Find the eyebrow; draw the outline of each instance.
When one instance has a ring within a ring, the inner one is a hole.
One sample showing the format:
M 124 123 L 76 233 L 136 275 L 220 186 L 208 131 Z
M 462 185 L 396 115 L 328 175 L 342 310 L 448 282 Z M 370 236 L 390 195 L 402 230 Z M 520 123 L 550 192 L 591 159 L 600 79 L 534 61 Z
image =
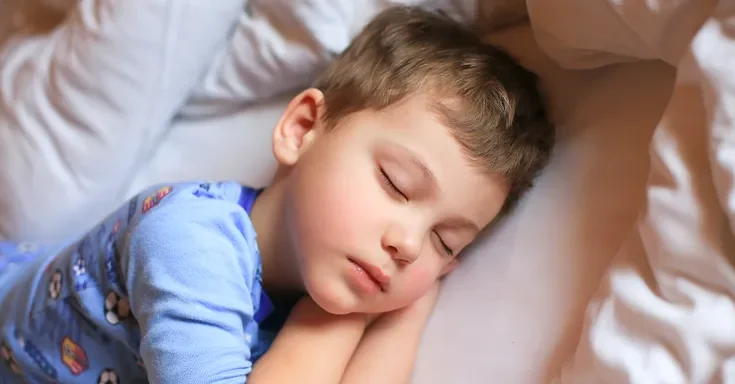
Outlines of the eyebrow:
M 438 185 L 437 178 L 428 166 L 416 154 L 416 153 L 405 147 L 399 144 L 395 143 L 388 143 L 397 152 L 403 152 L 398 156 L 408 158 L 409 162 L 416 168 L 417 168 L 421 171 L 421 175 L 424 180 L 428 182 L 433 190 L 438 190 Z
M 423 179 L 429 183 L 431 189 L 438 192 L 438 185 L 437 178 L 428 166 L 413 151 L 397 143 L 388 143 L 397 151 L 403 153 L 398 156 L 407 157 L 411 164 L 420 169 Z M 452 217 L 448 222 L 449 226 L 468 227 L 476 232 L 480 232 L 480 227 L 473 221 L 463 217 Z
M 461 217 L 453 217 L 446 222 L 448 222 L 450 226 L 464 227 L 468 227 L 476 233 L 480 233 L 480 229 L 478 225 L 474 222 L 468 219 Z

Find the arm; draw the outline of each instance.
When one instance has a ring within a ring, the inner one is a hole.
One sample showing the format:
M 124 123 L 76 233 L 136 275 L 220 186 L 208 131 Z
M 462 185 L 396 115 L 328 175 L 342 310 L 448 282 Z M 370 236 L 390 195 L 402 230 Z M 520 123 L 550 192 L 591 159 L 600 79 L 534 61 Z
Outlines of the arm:
M 252 373 L 248 378 L 250 383 L 263 384 L 297 383 L 304 384 L 338 384 L 350 359 L 357 347 L 367 324 L 364 314 L 353 314 L 338 316 L 327 313 L 308 297 L 299 302 L 293 310 L 286 323 L 269 350 L 257 363 Z
M 411 306 L 386 314 L 378 318 L 367 331 L 348 365 L 341 382 L 343 384 L 369 384 L 373 383 L 398 384 L 409 383 L 421 335 L 433 308 L 438 292 L 438 283 L 428 292 Z
M 268 352 L 258 362 L 248 379 L 250 383 L 263 384 L 298 383 L 302 384 L 405 383 L 409 380 L 417 347 L 421 333 L 435 302 L 438 289 L 435 287 L 410 307 L 378 317 L 365 332 L 373 316 L 363 314 L 333 315 L 324 311 L 308 297 L 299 302 Z
M 140 351 L 151 384 L 243 383 L 251 369 L 250 351 L 245 341 L 244 327 L 253 319 L 253 304 L 250 291 L 255 272 L 250 256 L 254 250 L 254 235 L 249 221 L 238 205 L 229 202 L 183 195 L 168 197 L 178 199 L 175 204 L 167 204 L 168 200 L 144 215 L 131 230 L 129 238 L 122 248 L 121 265 L 132 311 L 140 327 L 141 335 Z
M 299 302 L 268 352 L 258 362 L 248 379 L 250 383 L 261 384 L 297 383 L 310 384 L 407 383 L 410 379 L 412 367 L 422 332 L 436 300 L 438 286 L 436 286 L 421 299 L 409 307 L 381 316 L 364 332 L 371 318 L 362 313 L 338 316 L 327 313 L 307 297 Z

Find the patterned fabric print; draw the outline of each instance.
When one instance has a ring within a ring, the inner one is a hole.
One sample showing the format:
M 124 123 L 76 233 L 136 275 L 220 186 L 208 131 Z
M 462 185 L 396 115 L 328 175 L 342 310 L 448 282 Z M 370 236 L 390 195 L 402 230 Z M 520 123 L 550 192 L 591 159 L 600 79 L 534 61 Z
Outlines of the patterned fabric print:
M 118 384 L 120 383 L 117 372 L 113 369 L 105 368 L 100 373 L 97 379 L 97 384 Z
M 56 381 L 65 377 L 85 378 L 84 383 L 99 380 L 115 382 L 119 378 L 114 370 L 91 369 L 90 358 L 97 357 L 111 365 L 118 362 L 127 362 L 133 369 L 126 369 L 126 379 L 145 380 L 145 374 L 138 354 L 123 346 L 127 341 L 139 339 L 139 331 L 134 323 L 120 275 L 119 254 L 117 247 L 118 236 L 126 229 L 135 212 L 130 212 L 138 199 L 132 199 L 130 203 L 116 212 L 90 232 L 77 243 L 63 250 L 50 259 L 37 277 L 40 286 L 30 303 L 31 311 L 25 326 L 20 326 L 15 339 L 17 344 L 13 349 L 5 342 L 8 365 L 14 367 L 13 372 L 19 371 L 21 366 L 29 366 L 24 371 L 25 377 L 29 379 Z M 6 256 L 9 248 L 18 248 L 21 252 L 0 259 L 0 267 L 11 262 L 17 263 L 38 254 L 39 247 L 29 244 L 0 244 L 0 248 Z M 124 327 L 128 329 L 104 329 L 105 325 L 114 328 Z M 0 372 L 0 383 L 5 378 Z
M 168 194 L 172 192 L 173 188 L 174 187 L 169 186 L 158 189 L 155 193 L 145 198 L 142 205 L 142 214 L 146 213 L 159 204 Z
M 31 242 L 12 243 L 0 241 L 0 273 L 2 273 L 9 264 L 14 263 L 14 264 L 23 263 L 35 257 L 43 251 L 38 244 Z
M 5 366 L 12 372 L 18 375 L 23 374 L 20 366 L 17 362 L 15 358 L 14 354 L 12 350 L 7 343 L 3 341 L 4 342 L 0 342 L 0 358 Z
M 140 355 L 141 331 L 132 310 L 124 270 L 121 265 L 122 255 L 127 252 L 128 240 L 142 217 L 149 215 L 165 202 L 175 201 L 178 193 L 184 199 L 226 200 L 240 205 L 249 211 L 257 195 L 256 191 L 231 183 L 196 183 L 152 188 L 129 201 L 76 243 L 56 252 L 47 251 L 31 243 L 15 244 L 0 242 L 0 383 L 15 383 L 22 377 L 32 383 L 57 383 L 76 382 L 107 384 L 147 382 L 145 365 Z M 252 363 L 264 354 L 276 333 L 260 329 L 258 323 L 269 316 L 274 307 L 261 287 L 262 277 L 259 255 L 255 247 L 251 253 L 244 252 L 245 264 L 254 266 L 255 281 L 247 289 L 251 290 L 253 319 L 245 323 L 243 331 Z
M 123 308 L 127 299 L 115 291 L 122 291 L 119 276 L 119 264 L 114 244 L 123 224 L 118 215 L 113 215 L 86 236 L 75 246 L 69 248 L 50 261 L 45 270 L 47 281 L 46 300 L 37 300 L 26 335 L 33 335 L 24 340 L 25 350 L 45 378 L 54 379 L 69 377 L 84 378 L 90 382 L 99 376 L 100 372 L 92 367 L 90 360 L 93 356 L 102 361 L 127 361 L 132 367 L 139 367 L 133 363 L 135 357 L 133 352 L 121 353 L 120 343 L 114 338 L 134 334 L 133 329 L 111 332 L 100 325 L 104 319 L 113 327 L 131 318 L 129 309 Z M 144 379 L 145 375 L 141 369 L 128 370 L 131 378 Z M 100 291 L 108 291 L 107 297 L 100 297 Z

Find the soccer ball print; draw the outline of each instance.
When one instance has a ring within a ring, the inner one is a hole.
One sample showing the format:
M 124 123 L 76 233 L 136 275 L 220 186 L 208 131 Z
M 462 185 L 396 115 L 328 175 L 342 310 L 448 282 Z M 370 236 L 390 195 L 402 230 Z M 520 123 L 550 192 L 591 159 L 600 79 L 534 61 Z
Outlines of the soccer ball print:
M 128 298 L 122 297 L 113 291 L 110 291 L 106 297 L 104 308 L 105 319 L 111 324 L 116 325 L 130 317 L 130 307 Z
M 38 244 L 31 242 L 25 241 L 17 244 L 16 249 L 18 253 L 26 255 L 37 252 L 39 248 Z
M 98 378 L 98 384 L 119 384 L 119 379 L 117 374 L 114 370 L 110 369 L 104 369 L 100 374 Z
M 62 272 L 57 269 L 52 275 L 49 282 L 48 291 L 49 297 L 55 301 L 60 295 L 62 287 Z
M 21 370 L 20 366 L 15 359 L 12 351 L 8 345 L 3 342 L 0 345 L 0 358 L 5 365 L 12 371 L 17 374 L 21 374 Z

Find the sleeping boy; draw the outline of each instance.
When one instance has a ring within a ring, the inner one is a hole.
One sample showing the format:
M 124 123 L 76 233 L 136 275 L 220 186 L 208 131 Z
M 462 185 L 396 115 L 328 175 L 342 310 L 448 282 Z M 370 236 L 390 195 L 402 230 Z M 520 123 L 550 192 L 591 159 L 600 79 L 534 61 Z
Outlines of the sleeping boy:
M 5 383 L 336 383 L 404 383 L 409 380 L 419 339 L 436 299 L 439 279 L 456 268 L 461 251 L 499 216 L 508 212 L 548 161 L 555 133 L 547 118 L 535 77 L 502 51 L 489 45 L 445 16 L 409 7 L 394 7 L 381 13 L 363 29 L 347 50 L 331 64 L 312 87 L 291 100 L 273 132 L 273 152 L 280 166 L 272 185 L 260 191 L 234 182 L 193 182 L 154 187 L 129 201 L 79 240 L 62 247 L 41 249 L 0 242 L 0 382 Z

